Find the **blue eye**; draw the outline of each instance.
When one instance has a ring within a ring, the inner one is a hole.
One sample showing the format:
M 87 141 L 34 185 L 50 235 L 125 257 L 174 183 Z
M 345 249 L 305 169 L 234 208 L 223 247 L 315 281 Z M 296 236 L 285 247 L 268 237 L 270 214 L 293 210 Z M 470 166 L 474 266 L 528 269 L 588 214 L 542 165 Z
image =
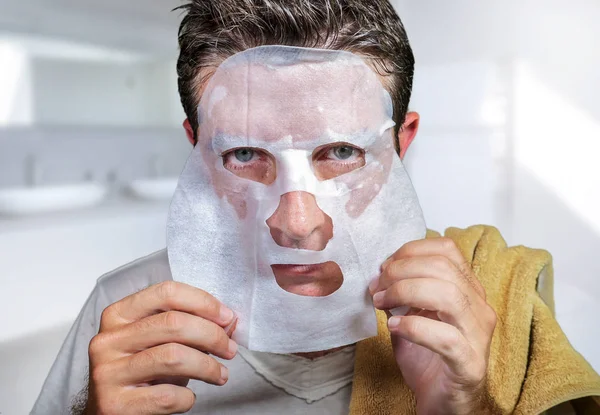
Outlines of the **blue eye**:
M 248 162 L 253 159 L 254 155 L 255 155 L 255 151 L 249 148 L 241 148 L 234 151 L 234 154 L 237 160 L 244 163 Z
M 342 160 L 346 160 L 354 155 L 356 149 L 350 146 L 339 146 L 332 149 L 334 156 L 338 159 Z

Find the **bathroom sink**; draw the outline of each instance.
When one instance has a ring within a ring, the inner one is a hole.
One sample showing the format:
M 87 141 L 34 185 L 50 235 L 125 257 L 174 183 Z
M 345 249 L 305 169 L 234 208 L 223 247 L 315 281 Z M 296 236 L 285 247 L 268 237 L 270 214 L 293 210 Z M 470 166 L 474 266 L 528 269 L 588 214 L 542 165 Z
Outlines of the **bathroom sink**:
M 42 213 L 76 209 L 94 206 L 100 203 L 107 196 L 107 188 L 101 184 L 95 183 L 84 183 L 86 184 L 68 185 L 45 186 L 26 188 L 14 188 L 0 189 L 0 215 L 9 215 L 14 216 L 38 214 Z
M 177 186 L 178 178 L 170 177 L 171 178 L 149 179 L 140 179 L 132 181 L 128 186 L 130 194 L 140 199 L 147 200 L 169 200 L 172 198 Z

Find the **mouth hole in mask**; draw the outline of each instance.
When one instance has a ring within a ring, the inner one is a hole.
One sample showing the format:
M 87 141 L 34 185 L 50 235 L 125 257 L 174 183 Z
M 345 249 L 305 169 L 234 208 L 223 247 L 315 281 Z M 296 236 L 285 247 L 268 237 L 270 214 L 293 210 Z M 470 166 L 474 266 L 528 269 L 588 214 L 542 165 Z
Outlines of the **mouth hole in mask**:
M 302 296 L 323 297 L 330 295 L 337 291 L 343 285 L 343 275 L 341 269 L 337 263 L 331 261 L 327 263 L 303 265 L 277 264 L 271 266 L 277 283 L 282 289 L 290 293 Z

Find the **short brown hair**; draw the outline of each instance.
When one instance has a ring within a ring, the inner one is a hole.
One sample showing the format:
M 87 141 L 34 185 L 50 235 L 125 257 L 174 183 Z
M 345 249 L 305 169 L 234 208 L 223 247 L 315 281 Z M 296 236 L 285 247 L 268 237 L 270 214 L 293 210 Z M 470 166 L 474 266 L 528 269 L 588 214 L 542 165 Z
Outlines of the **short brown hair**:
M 388 0 L 189 0 L 177 9 L 186 11 L 179 29 L 179 41 L 180 53 L 177 65 L 179 93 L 184 110 L 195 134 L 198 127 L 197 108 L 200 98 L 199 87 L 224 59 L 234 54 L 250 48 L 265 45 L 280 45 L 345 50 L 367 57 L 371 65 L 379 74 L 386 77 L 386 86 L 394 103 L 394 119 L 397 133 L 405 119 L 411 94 L 414 69 L 414 57 L 403 24 Z

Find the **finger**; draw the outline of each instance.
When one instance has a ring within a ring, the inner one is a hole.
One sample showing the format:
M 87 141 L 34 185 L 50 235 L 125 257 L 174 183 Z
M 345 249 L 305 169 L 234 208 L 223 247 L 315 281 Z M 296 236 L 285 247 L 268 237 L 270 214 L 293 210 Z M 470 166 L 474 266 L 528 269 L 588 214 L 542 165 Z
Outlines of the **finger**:
M 376 308 L 384 310 L 392 309 L 404 306 L 432 311 L 436 311 L 441 320 L 456 327 L 465 335 L 471 336 L 474 331 L 480 328 L 474 315 L 468 297 L 454 284 L 450 282 L 431 278 L 420 278 L 398 281 L 386 290 L 375 294 L 373 301 Z
M 478 359 L 475 352 L 466 339 L 457 328 L 447 323 L 421 316 L 414 315 L 410 316 L 393 316 L 388 321 L 388 327 L 392 335 L 396 335 L 410 342 L 424 347 L 438 354 L 454 373 L 466 380 L 478 381 L 485 374 L 486 364 Z M 483 367 L 483 375 L 481 372 Z
M 127 406 L 130 408 L 136 408 L 139 414 L 164 414 L 185 413 L 191 410 L 195 404 L 196 398 L 195 394 L 188 388 L 169 384 L 158 385 L 136 388 L 127 393 Z M 121 408 L 119 412 L 124 410 Z
M 100 331 L 111 330 L 131 323 L 151 315 L 171 310 L 182 311 L 212 321 L 220 326 L 225 327 L 234 321 L 234 312 L 228 308 L 207 292 L 188 285 L 172 281 L 166 281 L 147 288 L 129 296 L 113 304 L 104 310 L 101 321 Z
M 472 301 L 476 301 L 478 297 L 483 300 L 479 295 L 472 284 L 469 283 L 451 261 L 447 257 L 439 256 L 421 257 L 414 257 L 397 260 L 389 264 L 380 276 L 377 291 L 383 291 L 400 280 L 416 278 L 435 278 L 456 284 L 462 291 L 470 297 Z
M 178 343 L 227 359 L 232 359 L 237 351 L 237 344 L 229 338 L 223 327 L 202 318 L 186 313 L 178 311 L 169 311 L 139 320 L 128 325 L 119 330 L 105 334 L 112 337 L 112 345 L 106 349 L 117 351 L 115 355 L 106 358 L 112 360 L 166 343 Z
M 167 378 L 155 380 L 156 381 L 151 382 L 151 385 L 168 384 L 185 387 L 189 384 L 190 379 L 182 377 L 167 377 Z
M 115 377 L 114 381 L 124 386 L 144 384 L 170 377 L 181 377 L 198 380 L 215 385 L 224 385 L 228 379 L 228 369 L 212 357 L 195 349 L 176 343 L 168 343 L 125 357 L 110 363 L 110 375 Z
M 450 238 L 443 237 L 412 241 L 403 246 L 384 262 L 381 269 L 383 270 L 394 261 L 407 258 L 421 257 L 442 256 L 448 258 L 456 267 L 463 278 L 474 287 L 477 293 L 485 299 L 485 290 L 479 280 L 475 277 L 470 264 L 464 257 L 455 242 Z

